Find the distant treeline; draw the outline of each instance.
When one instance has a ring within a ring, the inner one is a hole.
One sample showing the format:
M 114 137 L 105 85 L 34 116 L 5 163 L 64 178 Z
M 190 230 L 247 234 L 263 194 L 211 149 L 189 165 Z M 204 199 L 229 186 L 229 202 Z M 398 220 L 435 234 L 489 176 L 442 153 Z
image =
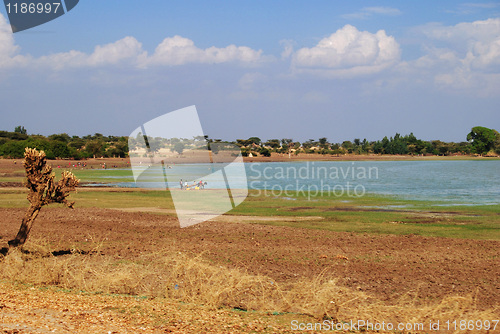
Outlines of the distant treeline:
M 381 140 L 373 141 L 362 140 L 357 138 L 352 141 L 344 141 L 341 143 L 331 143 L 324 137 L 318 140 L 310 139 L 303 143 L 295 142 L 291 139 L 273 139 L 263 142 L 257 137 L 252 137 L 246 140 L 238 139 L 236 143 L 242 150 L 244 157 L 250 154 L 259 155 L 270 156 L 271 152 L 294 154 L 307 153 L 312 153 L 333 155 L 350 154 L 378 154 L 401 155 L 440 155 L 444 156 L 448 155 L 457 154 L 465 155 L 472 154 L 500 154 L 500 134 L 495 130 L 477 126 L 471 129 L 470 133 L 464 136 L 467 141 L 457 143 L 451 142 L 444 142 L 439 140 L 427 141 L 418 139 L 411 133 L 408 135 L 402 136 L 397 133 L 391 138 L 385 137 Z
M 128 154 L 128 137 L 124 136 L 105 136 L 98 133 L 82 137 L 76 136 L 70 136 L 66 133 L 60 134 L 54 134 L 47 137 L 40 135 L 28 135 L 24 127 L 18 126 L 14 132 L 0 131 L 0 156 L 7 158 L 20 158 L 24 157 L 24 151 L 25 147 L 35 148 L 45 151 L 48 159 L 62 158 L 83 159 L 97 157 L 120 157 L 125 158 Z
M 330 155 L 357 154 L 423 155 L 467 155 L 472 154 L 489 155 L 500 154 L 500 134 L 495 130 L 478 126 L 471 129 L 471 132 L 464 136 L 466 141 L 456 143 L 437 140 L 427 141 L 417 139 L 412 133 L 403 136 L 397 133 L 392 137 L 385 137 L 381 140 L 373 141 L 362 140 L 357 138 L 352 141 L 344 141 L 340 143 L 330 143 L 326 137 L 317 140 L 311 139 L 301 143 L 287 138 L 263 141 L 257 137 L 252 137 L 248 139 L 238 139 L 233 143 L 241 148 L 243 156 L 254 155 L 270 156 L 272 152 L 284 154 L 293 154 L 310 153 Z M 28 135 L 25 127 L 19 126 L 12 132 L 0 131 L 0 156 L 7 158 L 23 158 L 25 147 L 33 147 L 44 151 L 49 159 L 62 158 L 83 159 L 97 157 L 119 157 L 123 158 L 128 156 L 128 136 L 105 136 L 98 133 L 81 137 L 77 136 L 71 136 L 65 133 L 51 135 L 47 137 L 40 135 Z M 217 139 L 209 139 L 205 136 L 209 144 L 222 141 Z M 157 140 L 160 146 L 164 145 L 161 140 Z M 176 150 L 181 155 L 183 150 Z M 188 139 L 178 139 L 182 141 L 188 141 Z M 151 143 L 156 142 L 150 138 Z

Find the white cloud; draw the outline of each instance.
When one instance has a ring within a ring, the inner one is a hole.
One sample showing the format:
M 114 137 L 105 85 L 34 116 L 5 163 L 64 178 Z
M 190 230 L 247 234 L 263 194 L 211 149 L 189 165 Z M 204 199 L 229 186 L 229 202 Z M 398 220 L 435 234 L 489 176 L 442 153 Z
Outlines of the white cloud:
M 104 45 L 97 45 L 91 55 L 77 50 L 47 55 L 37 58 L 17 54 L 20 49 L 16 44 L 10 26 L 2 14 L 0 14 L 0 68 L 19 67 L 20 65 L 35 66 L 39 69 L 48 68 L 59 70 L 70 68 L 94 67 L 125 64 L 129 66 L 144 67 L 151 65 L 182 65 L 190 63 L 202 63 L 215 64 L 231 62 L 236 62 L 242 64 L 251 64 L 258 63 L 267 59 L 260 50 L 256 51 L 249 47 L 232 45 L 220 48 L 214 46 L 204 49 L 198 48 L 192 40 L 179 36 L 165 38 L 157 47 L 155 51 L 151 56 L 142 48 L 142 44 L 134 37 L 128 36 L 115 42 Z
M 363 74 L 369 74 L 378 72 L 396 63 L 400 57 L 400 49 L 398 44 L 392 36 L 387 36 L 383 29 L 374 34 L 364 31 L 357 30 L 354 26 L 347 25 L 328 37 L 321 40 L 315 47 L 309 48 L 302 48 L 295 52 L 292 62 L 293 67 L 299 71 L 314 72 L 331 76 L 353 76 Z
M 498 3 L 488 2 L 490 3 L 467 3 L 459 4 L 457 8 L 457 9 L 446 10 L 447 13 L 451 13 L 455 14 L 464 15 L 472 14 L 482 10 L 490 10 L 500 6 L 500 4 Z
M 436 25 L 424 27 L 422 32 L 432 40 L 444 42 L 444 46 L 438 49 L 437 53 L 441 54 L 445 52 L 455 55 L 449 59 L 454 61 L 459 60 L 463 66 L 471 70 L 493 71 L 497 73 L 500 69 L 500 18 L 468 23 L 461 23 L 454 26 L 446 26 Z M 430 56 L 435 58 L 436 50 Z
M 10 57 L 18 51 L 19 47 L 15 45 L 13 35 L 11 31 L 10 25 L 7 23 L 5 18 L 0 14 L 0 54 L 2 58 L 7 56 Z
M 471 65 L 475 68 L 485 70 L 500 72 L 500 34 L 498 38 L 491 42 L 478 42 L 474 44 L 473 51 L 467 55 L 472 57 Z
M 125 63 L 139 67 L 146 67 L 150 65 L 167 65 L 171 66 L 182 65 L 190 63 L 207 63 L 211 64 L 231 62 L 252 63 L 262 60 L 261 51 L 256 51 L 248 47 L 231 45 L 224 48 L 211 47 L 206 49 L 201 49 L 195 46 L 192 40 L 179 36 L 164 39 L 162 43 L 159 44 L 154 53 L 150 56 L 142 49 L 142 45 L 133 37 L 128 36 L 116 42 L 101 46 L 97 46 L 92 54 L 88 55 L 78 51 L 72 51 L 43 57 L 39 60 L 43 63 L 46 63 L 57 69 L 62 69 L 68 67 L 79 67 L 88 66 L 92 67 Z
M 3 15 L 0 14 L 0 68 L 23 65 L 28 61 L 28 58 L 24 56 L 18 55 L 20 48 L 15 43 L 10 25 L 7 22 Z
M 239 88 L 243 90 L 253 90 L 258 89 L 262 90 L 265 86 L 266 81 L 267 82 L 268 78 L 267 76 L 261 73 L 257 72 L 252 72 L 254 73 L 247 73 L 245 74 L 239 79 L 238 84 Z
M 453 61 L 460 62 L 460 67 L 464 70 L 490 72 L 500 72 L 500 18 L 481 21 L 469 22 L 460 23 L 454 26 L 446 26 L 434 24 L 422 27 L 421 30 L 431 41 L 440 43 L 436 51 L 431 52 L 427 57 L 434 58 L 435 63 L 443 63 L 435 54 L 449 53 L 454 55 Z
M 396 16 L 401 14 L 401 11 L 399 9 L 390 7 L 385 7 L 380 6 L 376 7 L 365 7 L 360 10 L 360 11 L 348 14 L 345 14 L 341 16 L 342 18 L 347 19 L 365 19 L 369 18 L 374 15 Z
M 370 13 L 386 15 L 392 16 L 396 16 L 401 14 L 401 12 L 399 9 L 388 7 L 365 7 L 363 10 Z
M 145 64 L 160 65 L 181 65 L 189 63 L 207 63 L 211 64 L 229 62 L 259 62 L 262 58 L 262 50 L 257 51 L 245 46 L 238 46 L 232 45 L 222 48 L 218 48 L 213 46 L 206 49 L 201 49 L 196 46 L 192 40 L 177 35 L 173 37 L 165 38 L 158 46 L 152 56 L 147 59 Z
M 129 36 L 112 43 L 96 46 L 93 53 L 88 54 L 78 51 L 72 50 L 68 52 L 54 54 L 41 57 L 35 61 L 39 66 L 43 65 L 57 70 L 61 70 L 66 68 L 93 67 L 108 65 L 116 65 L 122 63 L 137 64 L 140 58 L 146 57 L 146 52 L 142 50 L 142 45 L 133 37 Z
M 438 87 L 485 96 L 490 96 L 500 93 L 500 19 L 489 19 L 484 21 L 466 22 L 460 23 L 454 26 L 445 26 L 438 24 L 433 24 L 420 27 L 420 31 L 429 38 L 425 55 L 416 60 L 403 64 L 400 68 L 410 72 L 413 77 L 429 76 Z
M 97 46 L 94 51 L 89 57 L 88 61 L 90 65 L 98 65 L 115 64 L 127 59 L 136 59 L 145 53 L 142 49 L 142 44 L 133 37 L 128 36 L 114 43 L 112 43 L 102 46 Z
M 451 46 L 457 47 L 462 46 L 469 47 L 477 41 L 489 42 L 499 38 L 500 25 L 500 21 L 499 17 L 494 19 L 488 19 L 483 21 L 467 22 L 460 23 L 454 26 L 446 26 L 439 24 L 429 24 L 418 29 L 430 39 L 442 41 Z
M 294 42 L 293 40 L 289 40 L 285 39 L 280 41 L 280 44 L 283 48 L 283 52 L 282 50 L 281 57 L 282 59 L 286 59 L 290 57 L 292 55 L 294 47 Z

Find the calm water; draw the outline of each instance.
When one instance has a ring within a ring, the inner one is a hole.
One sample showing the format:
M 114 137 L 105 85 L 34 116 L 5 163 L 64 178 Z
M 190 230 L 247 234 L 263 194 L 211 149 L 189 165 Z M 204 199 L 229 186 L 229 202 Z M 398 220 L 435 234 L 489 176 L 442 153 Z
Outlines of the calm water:
M 338 162 L 303 162 L 245 163 L 247 184 L 250 189 L 268 190 L 277 195 L 286 196 L 287 191 L 317 192 L 322 191 L 337 195 L 345 194 L 358 195 L 368 193 L 398 196 L 407 199 L 443 201 L 449 204 L 500 204 L 500 161 L 469 161 L 370 161 L 352 162 L 348 161 Z M 177 181 L 168 183 L 168 187 L 179 188 L 179 178 L 189 181 L 200 178 L 200 176 L 209 174 L 213 169 L 205 165 L 182 166 L 178 165 L 168 171 L 169 179 Z M 123 186 L 164 187 L 163 174 L 153 168 L 145 171 L 145 175 L 149 175 L 149 180 L 138 185 L 131 183 L 119 183 Z M 231 175 L 231 185 L 241 188 L 245 186 L 245 178 L 239 175 Z M 210 188 L 224 188 L 225 184 L 202 176 Z
M 366 193 L 389 195 L 394 195 L 408 199 L 434 200 L 460 204 L 500 204 L 500 160 L 493 161 L 385 161 L 371 162 L 367 161 L 357 162 L 312 162 L 290 163 L 261 163 L 256 166 L 248 163 L 247 170 L 250 188 L 259 189 L 275 189 L 276 194 L 287 186 L 295 185 L 296 190 L 304 189 L 314 191 L 318 188 L 338 195 L 343 190 L 351 189 L 353 194 L 356 189 L 359 195 L 363 189 Z

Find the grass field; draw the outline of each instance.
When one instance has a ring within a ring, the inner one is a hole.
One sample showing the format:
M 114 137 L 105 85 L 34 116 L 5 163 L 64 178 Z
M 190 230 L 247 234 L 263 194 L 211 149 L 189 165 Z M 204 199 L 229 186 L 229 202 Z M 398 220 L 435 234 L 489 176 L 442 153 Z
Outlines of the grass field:
M 469 206 L 451 205 L 444 203 L 404 200 L 387 196 L 368 195 L 358 198 L 327 196 L 319 196 L 312 198 L 300 193 L 290 196 L 274 196 L 258 191 L 250 191 L 249 197 L 240 205 L 225 215 L 237 215 L 272 217 L 313 217 L 318 219 L 305 220 L 298 223 L 272 219 L 259 221 L 260 224 L 276 225 L 344 232 L 387 234 L 414 234 L 418 235 L 475 239 L 500 240 L 500 205 Z M 77 202 L 79 207 L 120 208 L 147 208 L 175 210 L 169 192 L 161 190 L 123 189 L 108 188 L 104 191 L 100 189 L 85 188 L 70 196 Z M 27 203 L 25 188 L 12 189 L 0 189 L 0 207 L 25 208 Z M 169 211 L 164 214 L 175 215 L 174 212 Z

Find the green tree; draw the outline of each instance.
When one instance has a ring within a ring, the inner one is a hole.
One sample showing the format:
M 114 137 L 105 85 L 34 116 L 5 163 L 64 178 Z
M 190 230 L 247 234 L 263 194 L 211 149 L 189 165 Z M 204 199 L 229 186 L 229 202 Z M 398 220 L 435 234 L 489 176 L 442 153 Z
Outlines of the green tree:
M 302 143 L 302 147 L 306 150 L 312 148 L 310 147 L 314 146 L 314 139 L 309 139 L 309 140 Z
M 52 142 L 45 137 L 43 136 L 38 135 L 34 136 L 30 136 L 25 142 L 24 140 L 24 146 L 26 147 L 30 147 L 35 148 L 39 150 L 43 150 L 45 152 L 47 160 L 48 159 L 55 159 L 56 157 L 53 151 L 53 147 Z
M 68 134 L 64 133 L 60 134 L 54 134 L 49 136 L 48 139 L 51 140 L 58 141 L 62 142 L 67 143 L 71 140 L 71 138 Z
M 120 140 L 110 145 L 106 150 L 106 155 L 110 157 L 114 157 L 125 158 L 128 154 L 128 143 L 129 142 Z
M 27 134 L 27 130 L 23 127 L 25 126 L 17 126 L 14 131 L 15 133 L 24 134 L 24 135 Z
M 254 144 L 259 145 L 261 144 L 261 139 L 258 137 L 251 137 L 247 140 L 250 142 Z
M 85 147 L 85 141 L 82 139 L 78 137 L 73 137 L 69 143 L 68 146 L 76 150 L 80 150 L 84 145 Z
M 259 152 L 262 156 L 266 157 L 270 157 L 271 155 L 271 153 L 269 149 L 265 148 L 261 148 Z
M 278 148 L 282 145 L 280 145 L 280 140 L 278 139 L 271 139 L 269 140 L 265 143 L 264 144 L 265 146 L 269 146 L 274 149 Z
M 396 133 L 392 141 L 392 154 L 408 154 L 408 150 L 406 138 L 401 136 L 399 133 Z
M 319 145 L 322 149 L 326 149 L 330 147 L 330 145 L 326 137 L 321 137 L 323 138 L 319 138 Z
M 90 140 L 86 142 L 85 148 L 85 152 L 90 156 L 94 157 L 98 156 L 102 156 L 104 152 L 104 142 L 101 140 L 96 139 L 94 140 Z
M 29 137 L 27 134 L 23 133 L 16 132 L 0 131 L 0 137 L 7 138 L 14 140 L 24 140 L 28 138 Z
M 370 144 L 367 140 L 368 139 L 364 138 L 361 144 L 361 149 L 363 153 L 369 153 L 371 149 Z
M 183 153 L 185 146 L 185 144 L 181 142 L 177 142 L 174 146 L 174 150 L 180 155 Z
M 282 138 L 284 139 L 281 139 L 282 147 L 280 151 L 280 153 L 288 153 L 289 157 L 291 157 L 291 150 L 294 145 L 293 139 L 286 138 Z
M 248 140 L 242 139 L 237 139 L 236 141 L 236 145 L 240 147 L 245 147 L 251 144 L 252 143 Z
M 149 136 L 147 137 L 149 146 L 149 150 L 154 153 L 158 152 L 163 146 L 163 142 L 162 138 L 158 137 L 149 137 Z M 175 146 L 174 149 L 175 151 Z
M 376 141 L 373 145 L 373 152 L 376 154 L 382 154 L 384 150 L 384 149 L 383 145 L 381 141 Z
M 288 148 L 289 144 L 293 143 L 293 139 L 286 138 L 282 138 L 284 139 L 281 139 L 281 146 L 284 147 Z
M 9 140 L 0 147 L 0 154 L 5 157 L 12 158 L 22 158 L 24 155 L 25 144 L 24 141 L 19 141 Z
M 343 146 L 341 147 L 349 153 L 352 153 L 354 148 L 354 146 L 352 142 L 350 141 L 344 141 L 341 146 Z
M 52 152 L 54 157 L 63 158 L 68 158 L 72 155 L 69 148 L 65 142 L 57 141 L 52 141 L 50 142 L 51 150 Z
M 473 152 L 481 155 L 487 153 L 491 150 L 494 149 L 496 144 L 500 141 L 500 137 L 499 133 L 495 130 L 479 126 L 477 126 L 472 128 L 470 133 L 467 136 L 467 140 L 471 143 Z

